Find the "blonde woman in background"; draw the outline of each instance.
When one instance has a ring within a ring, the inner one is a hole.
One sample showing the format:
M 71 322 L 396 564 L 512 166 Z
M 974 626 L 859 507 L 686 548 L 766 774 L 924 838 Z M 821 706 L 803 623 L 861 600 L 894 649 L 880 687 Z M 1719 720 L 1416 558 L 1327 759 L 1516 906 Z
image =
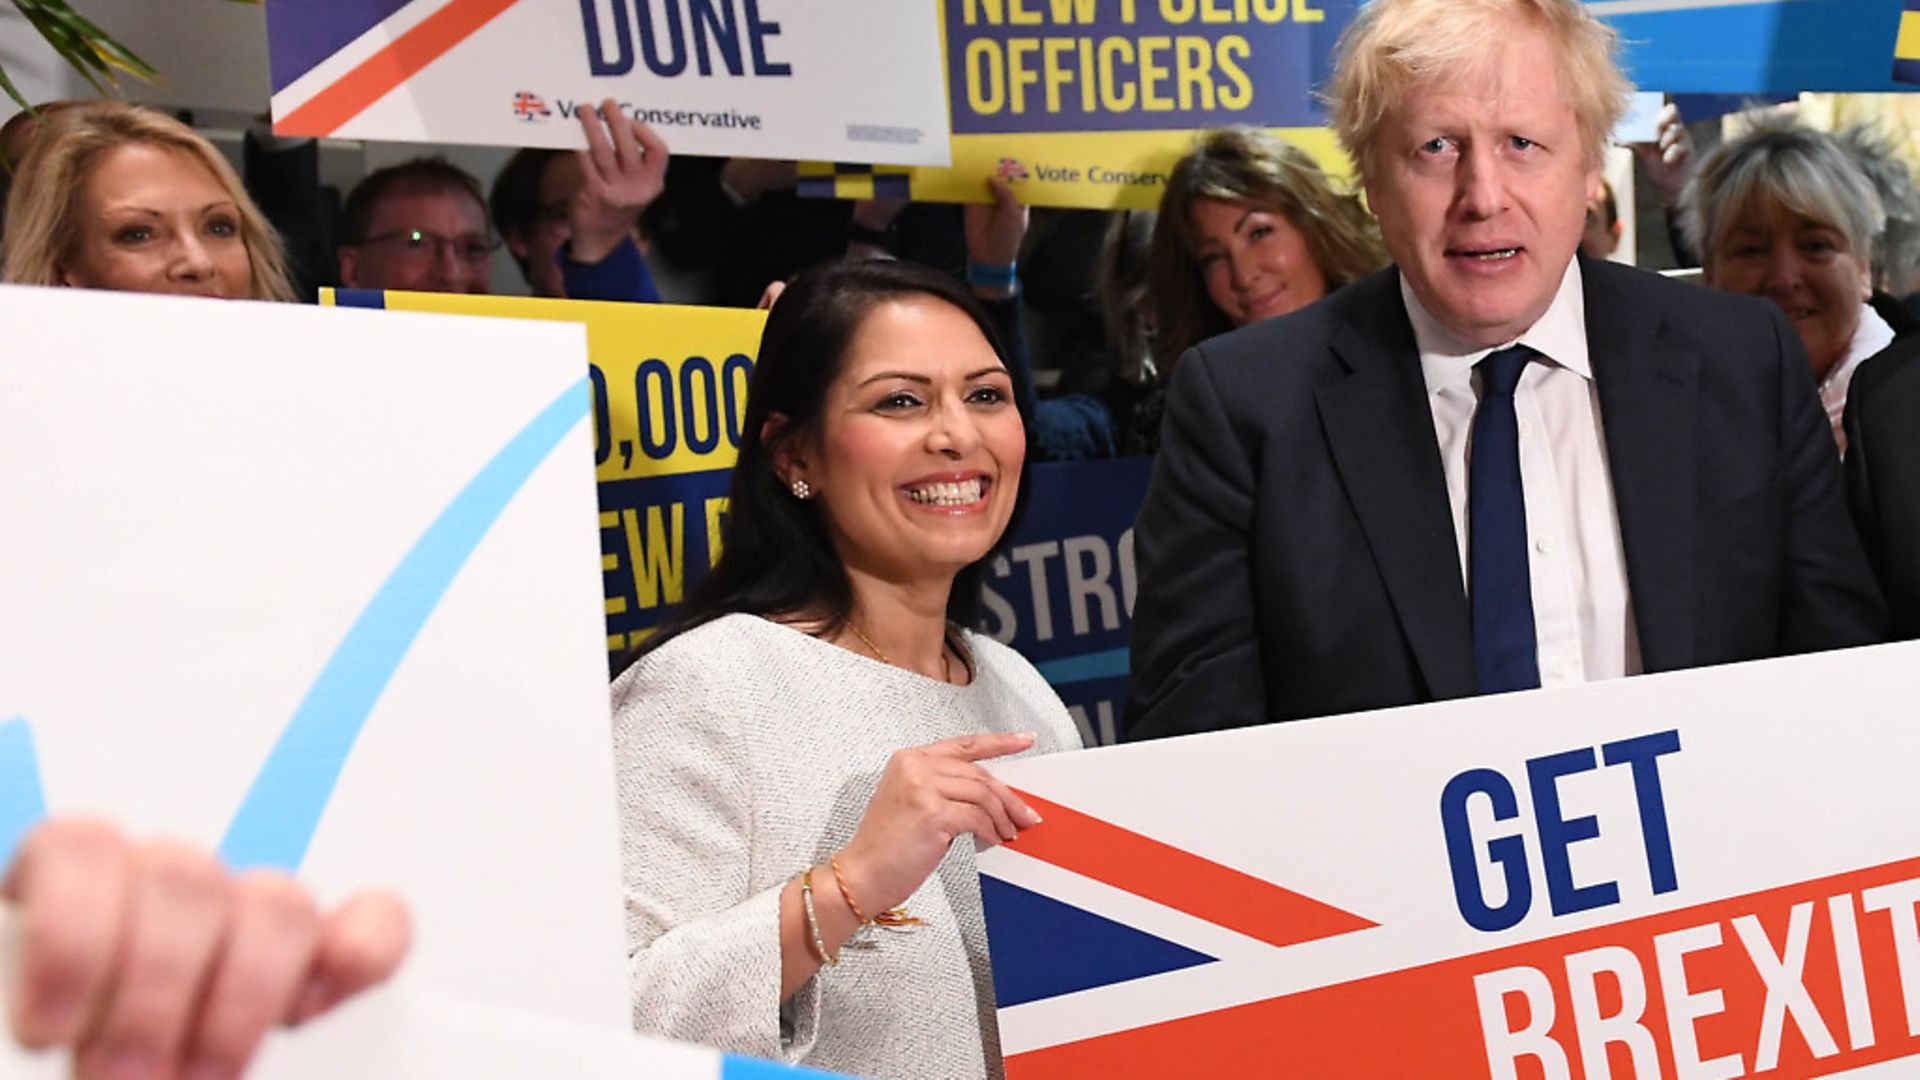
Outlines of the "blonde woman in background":
M 10 283 L 248 299 L 292 300 L 293 294 L 279 240 L 220 151 L 192 129 L 160 111 L 116 100 L 74 104 L 43 116 L 7 202 L 5 263 L 0 279 Z
M 1683 227 L 1701 257 L 1706 285 L 1769 299 L 1789 318 L 1805 350 L 1836 442 L 1845 450 L 1842 417 L 1851 381 L 1860 364 L 1915 328 L 1913 317 L 1896 302 L 1875 292 L 1875 250 L 1888 222 L 1887 206 L 1854 152 L 1840 138 L 1784 120 L 1770 120 L 1717 148 L 1703 160 L 1683 195 Z

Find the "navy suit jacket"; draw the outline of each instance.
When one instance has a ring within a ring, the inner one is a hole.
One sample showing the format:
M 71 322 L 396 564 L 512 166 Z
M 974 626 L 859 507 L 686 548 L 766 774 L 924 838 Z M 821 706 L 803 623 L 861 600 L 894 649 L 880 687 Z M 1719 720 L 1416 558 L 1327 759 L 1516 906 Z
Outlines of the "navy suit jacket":
M 1920 638 L 1920 335 L 1903 338 L 1861 364 L 1849 388 L 1845 419 L 1848 442 L 1846 469 L 1850 501 L 1871 560 L 1893 611 L 1893 634 L 1902 639 Z
M 1161 449 L 1134 537 L 1141 584 L 1134 613 L 1132 687 L 1122 737 L 1139 739 L 1467 696 L 1476 692 L 1470 618 L 1440 454 L 1416 345 L 1392 268 L 1297 312 L 1210 340 L 1182 357 L 1168 393 Z M 1888 617 L 1845 506 L 1839 459 L 1797 335 L 1769 302 L 1670 282 L 1653 273 L 1582 259 L 1587 333 L 1644 669 L 1654 672 L 1883 641 Z

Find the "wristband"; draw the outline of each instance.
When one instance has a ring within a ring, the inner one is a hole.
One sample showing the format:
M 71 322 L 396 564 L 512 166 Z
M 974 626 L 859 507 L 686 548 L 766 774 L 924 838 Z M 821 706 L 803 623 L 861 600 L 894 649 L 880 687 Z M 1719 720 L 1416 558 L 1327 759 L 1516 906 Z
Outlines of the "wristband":
M 847 885 L 836 854 L 828 859 L 843 900 L 862 926 L 875 925 L 890 929 L 902 929 L 907 927 L 925 925 L 924 921 L 910 914 L 904 905 L 883 911 L 870 919 L 855 902 Z
M 969 259 L 966 269 L 966 280 L 969 284 L 997 288 L 1012 288 L 1017 282 L 1017 263 L 998 265 L 985 264 Z
M 829 863 L 834 875 L 836 883 L 843 900 L 859 922 L 864 926 L 872 923 L 876 920 L 868 918 L 853 898 L 847 885 L 836 854 L 830 856 Z

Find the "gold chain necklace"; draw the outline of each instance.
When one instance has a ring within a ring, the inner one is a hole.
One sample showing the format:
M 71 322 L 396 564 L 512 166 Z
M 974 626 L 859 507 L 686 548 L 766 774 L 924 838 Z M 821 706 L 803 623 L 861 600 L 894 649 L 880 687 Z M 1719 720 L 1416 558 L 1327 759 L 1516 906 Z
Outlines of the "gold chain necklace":
M 883 663 L 893 666 L 897 666 L 852 619 L 846 620 L 848 626 L 875 657 Z M 943 640 L 941 653 L 942 681 L 951 684 L 950 664 L 946 645 Z

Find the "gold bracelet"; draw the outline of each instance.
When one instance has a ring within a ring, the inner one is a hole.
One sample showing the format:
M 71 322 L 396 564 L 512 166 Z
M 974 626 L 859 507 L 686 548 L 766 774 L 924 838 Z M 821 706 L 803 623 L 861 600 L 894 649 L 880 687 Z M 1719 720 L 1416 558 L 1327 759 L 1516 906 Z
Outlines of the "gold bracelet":
M 925 925 L 924 921 L 911 915 L 904 905 L 883 911 L 870 919 L 855 902 L 847 885 L 836 855 L 830 855 L 829 862 L 834 874 L 838 888 L 845 902 L 862 926 L 875 925 L 890 929 L 901 929 L 913 926 Z
M 813 901 L 811 881 L 811 866 L 801 873 L 800 878 L 803 909 L 805 918 L 807 935 L 815 955 L 821 964 L 828 967 L 837 966 L 837 959 L 829 955 L 819 929 Z

